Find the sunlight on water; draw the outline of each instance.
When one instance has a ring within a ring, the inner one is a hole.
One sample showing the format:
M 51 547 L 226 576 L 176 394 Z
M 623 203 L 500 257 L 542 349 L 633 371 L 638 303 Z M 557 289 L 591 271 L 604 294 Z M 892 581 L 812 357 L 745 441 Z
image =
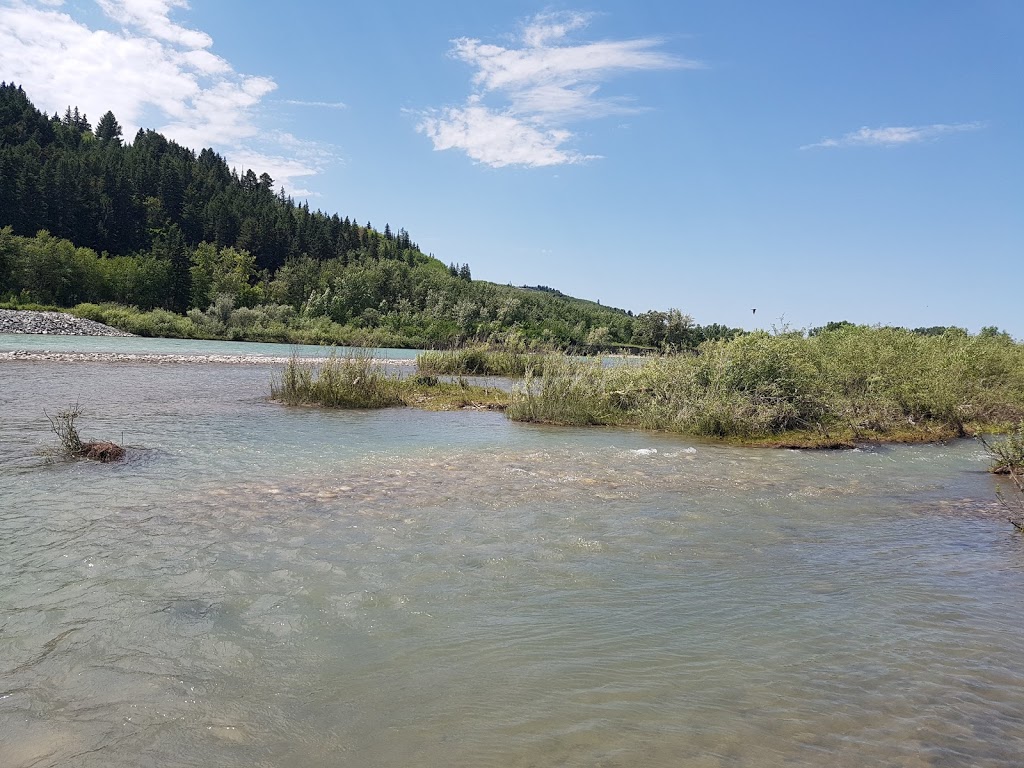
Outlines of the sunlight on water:
M 337 412 L 286 408 L 266 401 L 270 370 L 216 365 L 150 366 L 6 362 L 0 370 L 0 766 L 696 766 L 1018 766 L 1024 687 L 1024 544 L 1003 519 L 983 454 L 974 443 L 821 453 L 737 449 L 643 432 L 538 428 L 514 424 L 493 413 Z M 43 414 L 78 400 L 86 410 L 83 433 L 129 444 L 129 461 L 112 467 L 46 457 L 54 442 Z

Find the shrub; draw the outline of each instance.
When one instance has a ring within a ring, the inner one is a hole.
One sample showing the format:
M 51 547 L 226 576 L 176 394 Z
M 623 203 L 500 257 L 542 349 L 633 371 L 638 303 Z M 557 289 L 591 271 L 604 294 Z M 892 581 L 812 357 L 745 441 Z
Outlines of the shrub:
M 1024 474 L 1024 422 L 1021 422 L 1016 429 L 1007 436 L 997 442 L 988 442 L 982 437 L 978 437 L 989 453 L 992 459 L 990 471 L 994 473 L 1015 475 Z

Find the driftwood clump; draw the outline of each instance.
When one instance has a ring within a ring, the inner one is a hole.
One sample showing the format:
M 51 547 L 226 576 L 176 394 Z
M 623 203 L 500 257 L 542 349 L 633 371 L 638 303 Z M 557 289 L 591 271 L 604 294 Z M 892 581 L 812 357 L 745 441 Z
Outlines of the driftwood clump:
M 84 458 L 105 463 L 115 462 L 123 458 L 125 454 L 124 448 L 110 441 L 83 441 L 78 432 L 75 422 L 81 415 L 81 406 L 76 404 L 58 412 L 52 418 L 47 414 L 52 430 L 57 436 L 65 453 L 69 456 L 77 458 Z
M 124 448 L 114 443 L 108 441 L 84 442 L 81 457 L 106 463 L 117 461 L 123 458 L 125 454 Z

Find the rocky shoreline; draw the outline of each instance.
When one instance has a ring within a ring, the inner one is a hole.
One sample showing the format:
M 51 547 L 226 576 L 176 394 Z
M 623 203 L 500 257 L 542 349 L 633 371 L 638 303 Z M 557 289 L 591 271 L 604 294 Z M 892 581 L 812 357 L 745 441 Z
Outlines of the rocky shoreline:
M 294 360 L 299 363 L 316 365 L 323 362 L 326 357 L 289 357 L 281 356 L 233 354 L 235 355 L 214 354 L 134 353 L 100 352 L 67 352 L 32 350 L 15 350 L 11 351 L 0 351 L 0 362 L 35 362 L 157 364 L 215 364 L 238 365 L 285 365 Z M 391 359 L 375 358 L 375 362 L 383 365 L 404 367 L 415 366 L 415 359 Z
M 79 318 L 69 314 L 51 311 L 7 310 L 3 308 L 0 312 L 0 334 L 20 334 L 130 337 L 134 335 L 95 321 Z
M 138 352 L 67 352 L 19 349 L 0 353 L 0 362 L 88 362 L 162 364 L 284 365 L 294 358 L 288 356 L 274 356 L 254 354 L 185 354 Z M 68 335 L 75 336 L 135 337 L 135 335 L 97 322 L 76 317 L 65 313 L 48 311 L 0 310 L 0 334 Z M 416 361 L 409 359 L 376 359 L 378 363 L 396 366 L 412 366 Z M 324 361 L 322 357 L 301 357 L 297 361 L 304 364 L 316 364 Z

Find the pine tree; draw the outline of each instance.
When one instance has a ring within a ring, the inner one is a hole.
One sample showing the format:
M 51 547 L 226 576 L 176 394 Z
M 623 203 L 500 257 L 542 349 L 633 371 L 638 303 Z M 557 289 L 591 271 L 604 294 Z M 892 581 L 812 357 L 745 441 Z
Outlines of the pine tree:
M 95 131 L 95 135 L 102 145 L 113 143 L 120 147 L 122 140 L 123 131 L 111 110 L 107 111 L 101 118 L 96 127 Z
M 191 296 L 191 261 L 181 229 L 173 223 L 165 232 L 160 234 L 155 240 L 152 251 L 158 259 L 166 259 L 169 263 L 169 281 L 168 292 L 165 300 L 166 308 L 172 311 L 182 313 L 188 309 Z

